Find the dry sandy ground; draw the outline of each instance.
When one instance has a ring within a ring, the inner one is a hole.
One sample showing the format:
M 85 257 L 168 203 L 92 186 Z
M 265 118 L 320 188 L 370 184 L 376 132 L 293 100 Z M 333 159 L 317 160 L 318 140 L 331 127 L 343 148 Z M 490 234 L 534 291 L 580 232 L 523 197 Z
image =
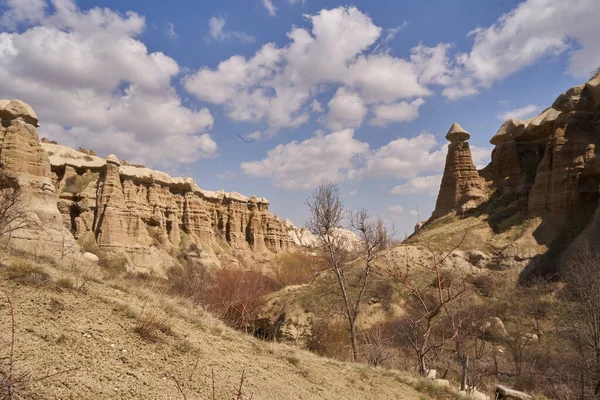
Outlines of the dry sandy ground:
M 212 399 L 212 373 L 214 372 L 215 399 L 234 399 L 241 375 L 245 372 L 244 399 L 271 399 L 429 399 L 405 382 L 412 382 L 405 374 L 328 360 L 286 345 L 266 343 L 231 330 L 203 311 L 193 308 L 185 301 L 162 296 L 154 283 L 142 280 L 102 280 L 100 272 L 85 268 L 85 272 L 95 277 L 94 281 L 82 279 L 81 273 L 73 273 L 69 268 L 45 265 L 44 269 L 51 277 L 45 281 L 38 273 L 24 273 L 30 266 L 9 256 L 0 254 L 0 342 L 0 372 L 7 373 L 10 339 L 10 314 L 6 294 L 12 300 L 14 307 L 15 329 L 15 374 L 29 373 L 30 377 L 18 388 L 25 399 Z M 159 320 L 166 318 L 167 334 L 158 331 L 155 342 L 142 339 L 135 329 L 141 312 L 142 320 L 154 317 Z M 40 377 L 67 369 L 74 369 L 63 374 L 36 381 Z M 175 378 L 179 383 L 183 394 L 178 390 Z

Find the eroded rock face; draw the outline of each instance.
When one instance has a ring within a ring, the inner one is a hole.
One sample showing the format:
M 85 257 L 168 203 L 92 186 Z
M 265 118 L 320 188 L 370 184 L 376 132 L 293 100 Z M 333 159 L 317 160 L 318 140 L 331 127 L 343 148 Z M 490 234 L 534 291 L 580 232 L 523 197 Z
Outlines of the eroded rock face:
M 458 123 L 454 123 L 445 137 L 451 142 L 448 148 L 448 152 L 439 194 L 436 203 L 436 207 L 433 213 L 432 217 L 436 218 L 455 210 L 461 212 L 476 206 L 485 200 L 485 196 L 481 180 L 473 162 L 469 145 L 467 141 L 470 137 L 469 133 L 464 130 Z
M 172 263 L 167 254 L 161 253 L 158 248 L 177 249 L 183 240 L 190 241 L 209 252 L 225 244 L 238 251 L 278 253 L 290 249 L 292 242 L 282 221 L 270 214 L 268 201 L 264 198 L 246 197 L 238 193 L 214 192 L 200 189 L 191 178 L 174 178 L 162 172 L 135 165 L 122 165 L 113 154 L 104 159 L 86 154 L 58 145 L 42 143 L 50 158 L 50 162 L 59 190 L 59 207 L 68 227 L 77 238 L 91 233 L 101 249 L 127 253 L 133 265 L 165 268 Z
M 50 169 L 50 163 L 46 153 L 39 143 L 39 139 L 35 127 L 37 123 L 37 118 L 30 106 L 18 100 L 0 100 L 0 117 L 2 121 L 0 129 L 0 167 L 4 173 L 17 179 L 18 185 L 25 194 L 23 207 L 29 212 L 29 218 L 33 224 L 27 229 L 17 230 L 12 233 L 11 246 L 27 251 L 34 251 L 39 255 L 43 255 L 53 258 L 62 258 L 75 252 L 78 248 L 72 236 L 63 226 L 62 216 L 57 207 L 56 198 L 56 192 Z

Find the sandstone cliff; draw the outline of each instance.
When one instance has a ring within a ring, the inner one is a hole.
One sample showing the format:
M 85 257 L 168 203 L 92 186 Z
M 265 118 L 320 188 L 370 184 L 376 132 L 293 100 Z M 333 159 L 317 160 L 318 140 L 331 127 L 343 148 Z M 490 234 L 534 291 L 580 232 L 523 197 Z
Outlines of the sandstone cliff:
M 22 207 L 28 212 L 26 229 L 15 230 L 10 237 L 12 247 L 33 253 L 37 256 L 60 258 L 78 253 L 78 248 L 73 238 L 67 230 L 63 227 L 61 215 L 57 207 L 55 187 L 52 180 L 48 155 L 40 145 L 35 127 L 38 126 L 38 119 L 33 110 L 26 104 L 18 100 L 0 100 L 0 169 L 10 177 L 15 178 L 24 195 Z
M 269 203 L 265 198 L 247 197 L 235 192 L 201 190 L 191 178 L 174 178 L 162 172 L 135 165 L 122 165 L 115 155 L 102 158 L 76 151 L 67 147 L 49 143 L 42 143 L 49 157 L 53 180 L 58 189 L 58 207 L 63 217 L 63 223 L 77 239 L 93 237 L 101 249 L 126 253 L 134 265 L 153 266 L 168 261 L 168 254 L 161 254 L 158 248 L 177 249 L 184 241 L 196 244 L 207 251 L 227 246 L 236 251 L 276 253 L 290 249 L 292 242 L 283 222 L 268 212 Z

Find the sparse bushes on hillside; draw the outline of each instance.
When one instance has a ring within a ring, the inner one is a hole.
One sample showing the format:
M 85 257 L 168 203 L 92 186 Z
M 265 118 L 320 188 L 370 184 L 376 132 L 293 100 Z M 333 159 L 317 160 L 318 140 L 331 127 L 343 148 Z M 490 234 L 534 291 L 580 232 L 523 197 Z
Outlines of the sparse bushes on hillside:
M 210 276 L 206 267 L 199 262 L 191 258 L 186 258 L 182 261 L 182 265 L 171 267 L 167 272 L 169 284 L 169 294 L 191 299 L 196 303 L 201 303 L 203 298 L 206 294 L 207 287 L 210 280 Z
M 229 325 L 237 329 L 243 329 L 249 331 L 253 331 L 251 324 L 255 319 L 259 306 L 263 304 L 262 297 L 276 290 L 278 286 L 270 277 L 258 271 L 248 271 L 227 266 L 216 272 L 210 284 L 204 297 L 204 302 L 209 309 L 214 312 Z
M 284 253 L 276 257 L 273 262 L 274 268 L 274 278 L 281 287 L 292 285 L 303 284 L 311 282 L 316 274 L 319 270 L 319 264 L 316 257 L 302 252 L 295 252 L 293 253 Z

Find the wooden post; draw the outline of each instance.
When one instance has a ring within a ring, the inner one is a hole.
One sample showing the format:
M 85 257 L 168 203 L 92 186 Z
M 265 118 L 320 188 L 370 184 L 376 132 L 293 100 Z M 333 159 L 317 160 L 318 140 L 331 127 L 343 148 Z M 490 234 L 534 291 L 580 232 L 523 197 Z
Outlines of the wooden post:
M 460 390 L 462 391 L 466 391 L 467 389 L 468 368 L 468 362 L 469 358 L 466 355 L 462 357 L 462 366 L 461 385 Z

